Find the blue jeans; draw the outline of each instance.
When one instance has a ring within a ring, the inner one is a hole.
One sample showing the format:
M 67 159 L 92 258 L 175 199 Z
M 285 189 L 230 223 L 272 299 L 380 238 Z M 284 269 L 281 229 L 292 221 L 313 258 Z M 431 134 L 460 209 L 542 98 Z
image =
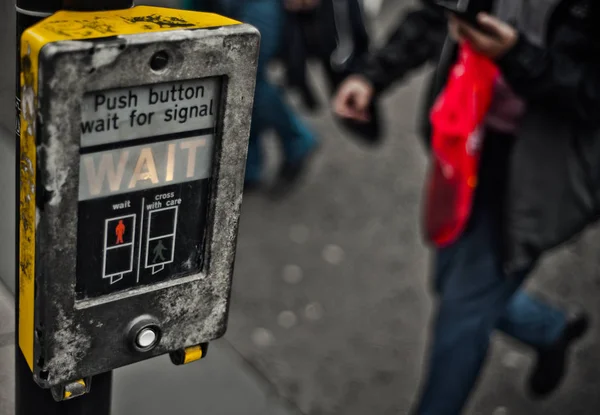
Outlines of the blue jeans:
M 498 329 L 528 345 L 538 348 L 552 344 L 559 338 L 565 326 L 566 319 L 564 313 L 533 297 L 520 288 L 528 272 L 509 276 L 504 273 L 500 257 L 501 247 L 502 213 L 507 161 L 511 138 L 507 136 L 487 135 L 480 174 L 480 183 L 474 203 L 472 216 L 466 232 L 452 245 L 438 250 L 434 271 L 434 280 L 439 299 L 437 314 L 434 321 L 433 338 L 429 366 L 417 411 L 417 415 L 457 415 L 461 412 L 480 373 L 488 350 L 490 337 L 494 329 Z
M 314 136 L 306 126 L 293 112 L 285 101 L 281 90 L 269 82 L 267 76 L 268 64 L 278 51 L 285 17 L 282 2 L 278 0 L 253 0 L 244 2 L 240 15 L 235 17 L 240 20 L 256 27 L 261 33 L 261 40 L 253 114 L 250 136 L 248 159 L 246 169 L 246 181 L 257 181 L 261 179 L 263 160 L 261 140 L 261 134 L 268 129 L 273 128 L 281 140 L 285 162 L 295 162 L 300 160 L 313 149 L 316 143 Z

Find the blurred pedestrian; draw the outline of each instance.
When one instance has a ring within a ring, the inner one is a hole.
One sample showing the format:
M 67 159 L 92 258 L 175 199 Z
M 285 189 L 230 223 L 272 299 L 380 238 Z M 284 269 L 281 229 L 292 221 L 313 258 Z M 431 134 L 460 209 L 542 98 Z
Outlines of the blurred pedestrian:
M 573 237 L 599 216 L 600 184 L 596 172 L 600 161 L 600 59 L 600 48 L 598 4 L 592 0 L 489 0 L 480 8 L 491 12 L 478 14 L 479 29 L 453 17 L 449 36 L 446 14 L 431 1 L 422 0 L 420 8 L 409 13 L 383 48 L 376 53 L 362 71 L 346 80 L 340 88 L 333 104 L 338 115 L 357 120 L 369 120 L 369 104 L 374 96 L 430 60 L 436 62 L 437 68 L 428 92 L 422 126 L 426 140 L 432 135 L 428 115 L 434 101 L 444 87 L 448 73 L 456 58 L 457 44 L 466 42 L 479 53 L 493 60 L 500 71 L 491 108 L 486 121 L 478 183 L 467 229 L 451 245 L 436 249 L 434 276 L 439 303 L 433 327 L 433 341 L 422 393 L 414 413 L 420 415 L 455 415 L 461 412 L 477 380 L 486 356 L 492 331 L 499 329 L 535 349 L 538 357 L 528 381 L 529 392 L 536 397 L 545 397 L 557 388 L 565 373 L 569 347 L 586 332 L 589 324 L 587 314 L 580 309 L 560 310 L 526 292 L 520 287 L 543 253 Z
M 319 109 L 319 103 L 316 94 L 308 81 L 309 65 L 319 64 L 324 79 L 325 93 L 330 96 L 334 94 L 342 81 L 362 65 L 363 61 L 368 55 L 370 43 L 370 35 L 363 11 L 362 0 L 320 0 L 316 6 L 298 11 L 298 7 L 292 6 L 293 12 L 288 11 L 284 33 L 285 48 L 282 49 L 280 59 L 285 68 L 288 89 L 293 90 L 299 94 L 305 107 L 313 112 Z M 335 117 L 336 122 L 347 135 L 357 138 L 361 144 L 379 145 L 384 132 L 381 127 L 378 102 L 374 101 L 371 110 L 372 119 L 368 122 L 356 122 L 346 118 Z
M 268 72 L 268 65 L 283 45 L 279 44 L 282 37 L 285 10 L 284 6 L 293 11 L 316 6 L 318 0 L 189 0 L 192 4 L 186 4 L 187 8 L 198 10 L 213 11 L 252 25 L 261 32 L 261 41 L 257 77 L 245 180 L 246 190 L 255 189 L 263 184 L 264 153 L 261 139 L 266 130 L 273 129 L 280 139 L 283 152 L 283 160 L 274 184 L 271 190 L 274 195 L 279 196 L 285 195 L 300 178 L 318 145 L 315 135 L 285 101 L 283 92 L 269 81 Z

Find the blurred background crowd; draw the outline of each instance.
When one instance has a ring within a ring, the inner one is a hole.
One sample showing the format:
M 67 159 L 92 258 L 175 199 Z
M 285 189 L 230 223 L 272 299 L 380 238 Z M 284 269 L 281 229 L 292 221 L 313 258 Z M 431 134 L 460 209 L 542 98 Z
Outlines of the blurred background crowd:
M 430 254 L 422 239 L 420 226 L 422 189 L 428 158 L 418 137 L 416 117 L 421 105 L 421 93 L 431 68 L 427 68 L 379 98 L 372 110 L 374 117 L 365 125 L 340 120 L 332 113 L 330 103 L 337 85 L 360 64 L 366 52 L 378 46 L 402 16 L 419 2 L 407 0 L 186 0 L 152 2 L 182 8 L 217 12 L 257 26 L 263 34 L 241 227 L 229 330 L 225 338 L 289 402 L 304 414 L 407 414 L 418 388 L 424 362 L 433 303 L 430 294 Z M 470 404 L 467 414 L 593 414 L 599 411 L 600 355 L 596 347 L 596 327 L 574 353 L 572 371 L 556 395 L 543 402 L 529 400 L 523 386 L 534 355 L 499 334 L 495 336 L 489 365 Z M 528 284 L 531 290 L 559 304 L 580 303 L 596 316 L 600 307 L 595 299 L 600 285 L 597 255 L 597 230 L 590 230 L 577 242 L 551 254 Z

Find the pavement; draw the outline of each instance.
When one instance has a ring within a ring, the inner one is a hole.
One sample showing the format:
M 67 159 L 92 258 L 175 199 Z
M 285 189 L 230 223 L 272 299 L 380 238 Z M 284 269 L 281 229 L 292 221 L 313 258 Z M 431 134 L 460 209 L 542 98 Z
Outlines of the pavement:
M 174 366 L 167 356 L 150 360 L 116 370 L 114 374 L 112 409 L 112 415 L 153 414 L 175 413 L 179 415 L 195 415 L 199 413 L 214 415 L 292 415 L 296 413 L 292 405 L 281 398 L 270 384 L 246 362 L 225 339 L 211 343 L 207 356 L 204 360 L 185 366 Z M 14 309 L 13 294 L 0 282 L 0 415 L 14 415 Z
M 303 184 L 285 200 L 275 202 L 258 193 L 249 195 L 244 199 L 229 326 L 225 339 L 212 345 L 207 359 L 189 367 L 175 368 L 165 359 L 156 359 L 116 371 L 114 414 L 198 413 L 236 415 L 282 413 L 300 413 L 308 415 L 406 415 L 419 388 L 433 308 L 428 276 L 429 251 L 422 241 L 419 218 L 422 187 L 428 161 L 414 129 L 427 70 L 418 73 L 385 97 L 386 137 L 380 148 L 365 148 L 338 128 L 327 110 L 305 118 L 321 138 L 322 146 Z M 561 388 L 549 399 L 538 403 L 528 398 L 523 387 L 533 357 L 530 350 L 499 334 L 494 337 L 487 367 L 464 415 L 592 415 L 600 413 L 600 352 L 599 341 L 600 291 L 600 231 L 595 227 L 573 242 L 549 254 L 526 287 L 562 307 L 575 302 L 585 306 L 595 318 L 590 335 L 572 350 L 570 371 Z M 0 303 L 0 351 L 0 415 L 9 415 L 9 397 L 1 394 L 10 389 L 12 345 L 1 346 L 3 323 L 11 308 L 6 293 Z M 410 1 L 387 2 L 376 30 L 381 35 Z M 277 162 L 277 143 L 273 137 L 266 137 L 271 175 Z M 328 102 L 319 68 L 310 69 L 324 105 Z M 163 402 L 166 390 L 173 398 Z

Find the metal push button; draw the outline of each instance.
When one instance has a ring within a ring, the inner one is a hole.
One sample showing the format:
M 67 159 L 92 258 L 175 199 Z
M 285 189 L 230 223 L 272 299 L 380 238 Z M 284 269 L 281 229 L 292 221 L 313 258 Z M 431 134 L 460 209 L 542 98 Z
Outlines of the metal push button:
M 126 341 L 129 347 L 133 352 L 144 353 L 154 349 L 159 343 L 161 339 L 161 330 L 157 319 L 149 315 L 143 315 L 133 320 L 128 326 L 126 333 Z
M 147 349 L 152 347 L 155 345 L 158 338 L 157 333 L 151 328 L 143 328 L 138 334 L 136 338 L 136 343 L 139 348 L 143 349 Z

